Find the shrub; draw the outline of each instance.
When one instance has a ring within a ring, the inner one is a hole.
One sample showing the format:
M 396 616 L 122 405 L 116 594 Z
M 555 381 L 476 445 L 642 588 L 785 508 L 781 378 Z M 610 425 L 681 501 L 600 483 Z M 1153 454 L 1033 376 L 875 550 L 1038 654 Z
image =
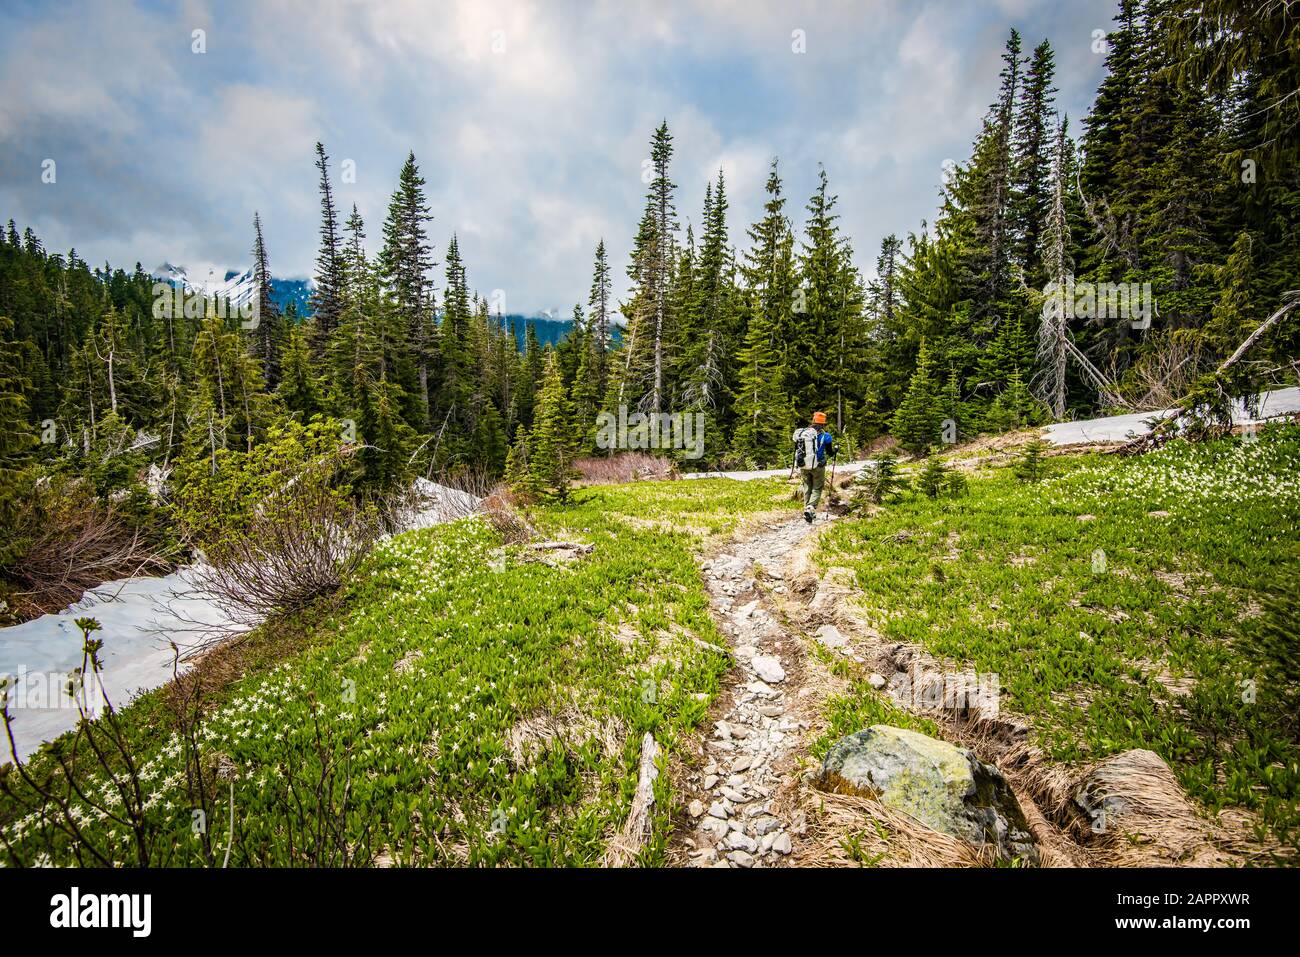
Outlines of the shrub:
M 333 594 L 352 575 L 384 531 L 379 510 L 372 505 L 361 505 L 317 481 L 300 482 L 291 495 L 279 495 L 264 501 L 237 535 L 227 536 L 212 544 L 193 575 L 197 589 L 211 599 L 231 624 L 227 629 L 200 636 L 199 645 L 206 645 L 270 619 L 302 610 Z
M 591 456 L 576 460 L 572 465 L 580 480 L 588 484 L 617 484 L 646 479 L 666 480 L 676 476 L 676 464 L 669 458 L 654 455 L 641 451 L 624 451 L 611 456 Z
M 940 460 L 932 455 L 928 455 L 917 479 L 917 488 L 928 497 L 932 499 L 937 498 L 944 489 L 949 472 L 948 467 Z
M 1043 456 L 1049 445 L 1038 438 L 1023 447 L 1021 456 L 1016 463 L 1013 470 L 1016 477 L 1023 482 L 1039 482 L 1046 473 L 1046 463 Z
M 4 533 L 11 541 L 0 564 L 0 574 L 10 585 L 6 599 L 14 616 L 22 620 L 57 610 L 79 600 L 85 591 L 109 580 L 171 569 L 176 548 L 166 537 L 159 515 L 142 490 L 136 489 L 126 495 L 103 501 L 84 478 L 56 474 L 36 481 L 29 495 L 19 501 L 13 526 Z
M 899 474 L 896 455 L 887 451 L 866 467 L 858 477 L 857 482 L 870 502 L 874 504 L 881 504 L 896 496 L 907 487 L 907 480 Z

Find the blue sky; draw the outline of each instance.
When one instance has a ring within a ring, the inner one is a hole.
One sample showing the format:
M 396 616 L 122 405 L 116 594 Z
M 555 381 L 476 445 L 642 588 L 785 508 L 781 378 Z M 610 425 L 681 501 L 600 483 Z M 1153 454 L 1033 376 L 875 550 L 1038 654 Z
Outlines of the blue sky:
M 697 224 L 705 185 L 721 166 L 729 183 L 731 242 L 745 246 L 744 228 L 760 214 L 768 160 L 779 155 L 796 226 L 823 162 L 862 269 L 869 274 L 882 236 L 915 229 L 934 213 L 944 160 L 963 161 L 996 88 L 1000 54 L 1009 27 L 1021 30 L 1026 51 L 1046 36 L 1056 49 L 1058 100 L 1075 133 L 1104 71 L 1093 31 L 1110 29 L 1114 1 L 916 0 L 847 3 L 669 2 L 327 2 L 6 2 L 0 9 L 0 218 L 35 228 L 49 248 L 116 265 L 179 263 L 195 274 L 248 265 L 253 211 L 261 211 L 274 273 L 291 278 L 311 273 L 320 215 L 312 144 L 326 143 L 342 208 L 357 204 L 375 250 L 388 200 L 407 150 L 414 150 L 427 184 L 438 256 L 456 231 L 472 285 L 484 294 L 502 290 L 506 312 L 568 311 L 587 295 L 594 244 L 603 236 L 620 281 L 646 189 L 640 174 L 652 128 L 665 117 L 673 134 L 679 218 Z M 344 159 L 355 162 L 355 184 L 338 179 Z M 42 162 L 55 160 L 56 182 L 42 183 Z M 192 52 L 194 30 L 204 30 L 206 53 Z M 806 53 L 792 51 L 794 31 L 803 31 Z

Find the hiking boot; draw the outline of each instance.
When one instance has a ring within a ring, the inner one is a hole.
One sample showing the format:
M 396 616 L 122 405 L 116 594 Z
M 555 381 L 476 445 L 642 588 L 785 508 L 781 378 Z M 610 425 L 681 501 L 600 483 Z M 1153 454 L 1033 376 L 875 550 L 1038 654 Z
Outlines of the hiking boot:
M 815 513 L 811 510 L 804 510 L 803 516 L 806 522 L 810 524 L 814 521 Z

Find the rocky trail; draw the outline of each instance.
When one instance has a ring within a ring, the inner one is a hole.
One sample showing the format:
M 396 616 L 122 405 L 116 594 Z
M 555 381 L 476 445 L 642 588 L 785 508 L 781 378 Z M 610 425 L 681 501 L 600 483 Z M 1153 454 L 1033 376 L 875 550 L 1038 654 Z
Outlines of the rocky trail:
M 781 516 L 727 544 L 700 563 L 715 620 L 727 639 L 731 663 L 703 733 L 674 773 L 681 806 L 667 858 L 673 866 L 735 868 L 844 865 L 843 835 L 864 828 L 872 860 L 898 864 L 986 866 L 996 858 L 1020 857 L 1032 866 L 1146 865 L 1220 862 L 1224 836 L 1192 810 L 1166 765 L 1150 751 L 1130 751 L 1075 770 L 1054 766 L 1028 742 L 1028 724 L 1017 715 L 989 718 L 924 708 L 941 730 L 941 739 L 880 725 L 840 740 L 827 760 L 838 756 L 834 775 L 810 756 L 813 743 L 826 729 L 827 696 L 846 685 L 827 664 L 838 659 L 880 691 L 906 677 L 921 686 L 944 672 L 922 649 L 887 642 L 853 615 L 841 568 L 819 575 L 809 559 L 819 533 L 834 517 L 822 512 L 811 527 L 798 516 Z M 1123 829 L 1097 825 L 1119 814 Z
M 774 597 L 790 593 L 785 578 L 788 559 L 815 529 L 798 517 L 778 522 L 701 563 L 715 616 L 730 641 L 733 664 L 701 754 L 701 763 L 685 786 L 690 826 L 686 833 L 679 832 L 678 862 L 689 866 L 744 867 L 779 866 L 791 856 L 807 825 L 800 812 L 783 812 L 777 793 L 793 781 L 810 725 L 802 714 L 806 665 L 803 638 L 787 630 L 771 603 Z

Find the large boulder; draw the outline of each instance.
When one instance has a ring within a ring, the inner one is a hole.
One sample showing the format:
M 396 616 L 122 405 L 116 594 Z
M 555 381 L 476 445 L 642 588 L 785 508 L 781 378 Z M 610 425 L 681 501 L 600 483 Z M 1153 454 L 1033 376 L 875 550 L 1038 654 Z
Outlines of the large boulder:
M 869 797 L 907 813 L 937 831 L 962 839 L 976 846 L 992 845 L 1003 859 L 1023 858 L 1030 863 L 1038 863 L 1038 852 L 1017 799 L 1001 773 L 968 750 L 916 732 L 885 725 L 876 725 L 840 739 L 832 746 L 823 763 L 821 785 L 829 790 Z

